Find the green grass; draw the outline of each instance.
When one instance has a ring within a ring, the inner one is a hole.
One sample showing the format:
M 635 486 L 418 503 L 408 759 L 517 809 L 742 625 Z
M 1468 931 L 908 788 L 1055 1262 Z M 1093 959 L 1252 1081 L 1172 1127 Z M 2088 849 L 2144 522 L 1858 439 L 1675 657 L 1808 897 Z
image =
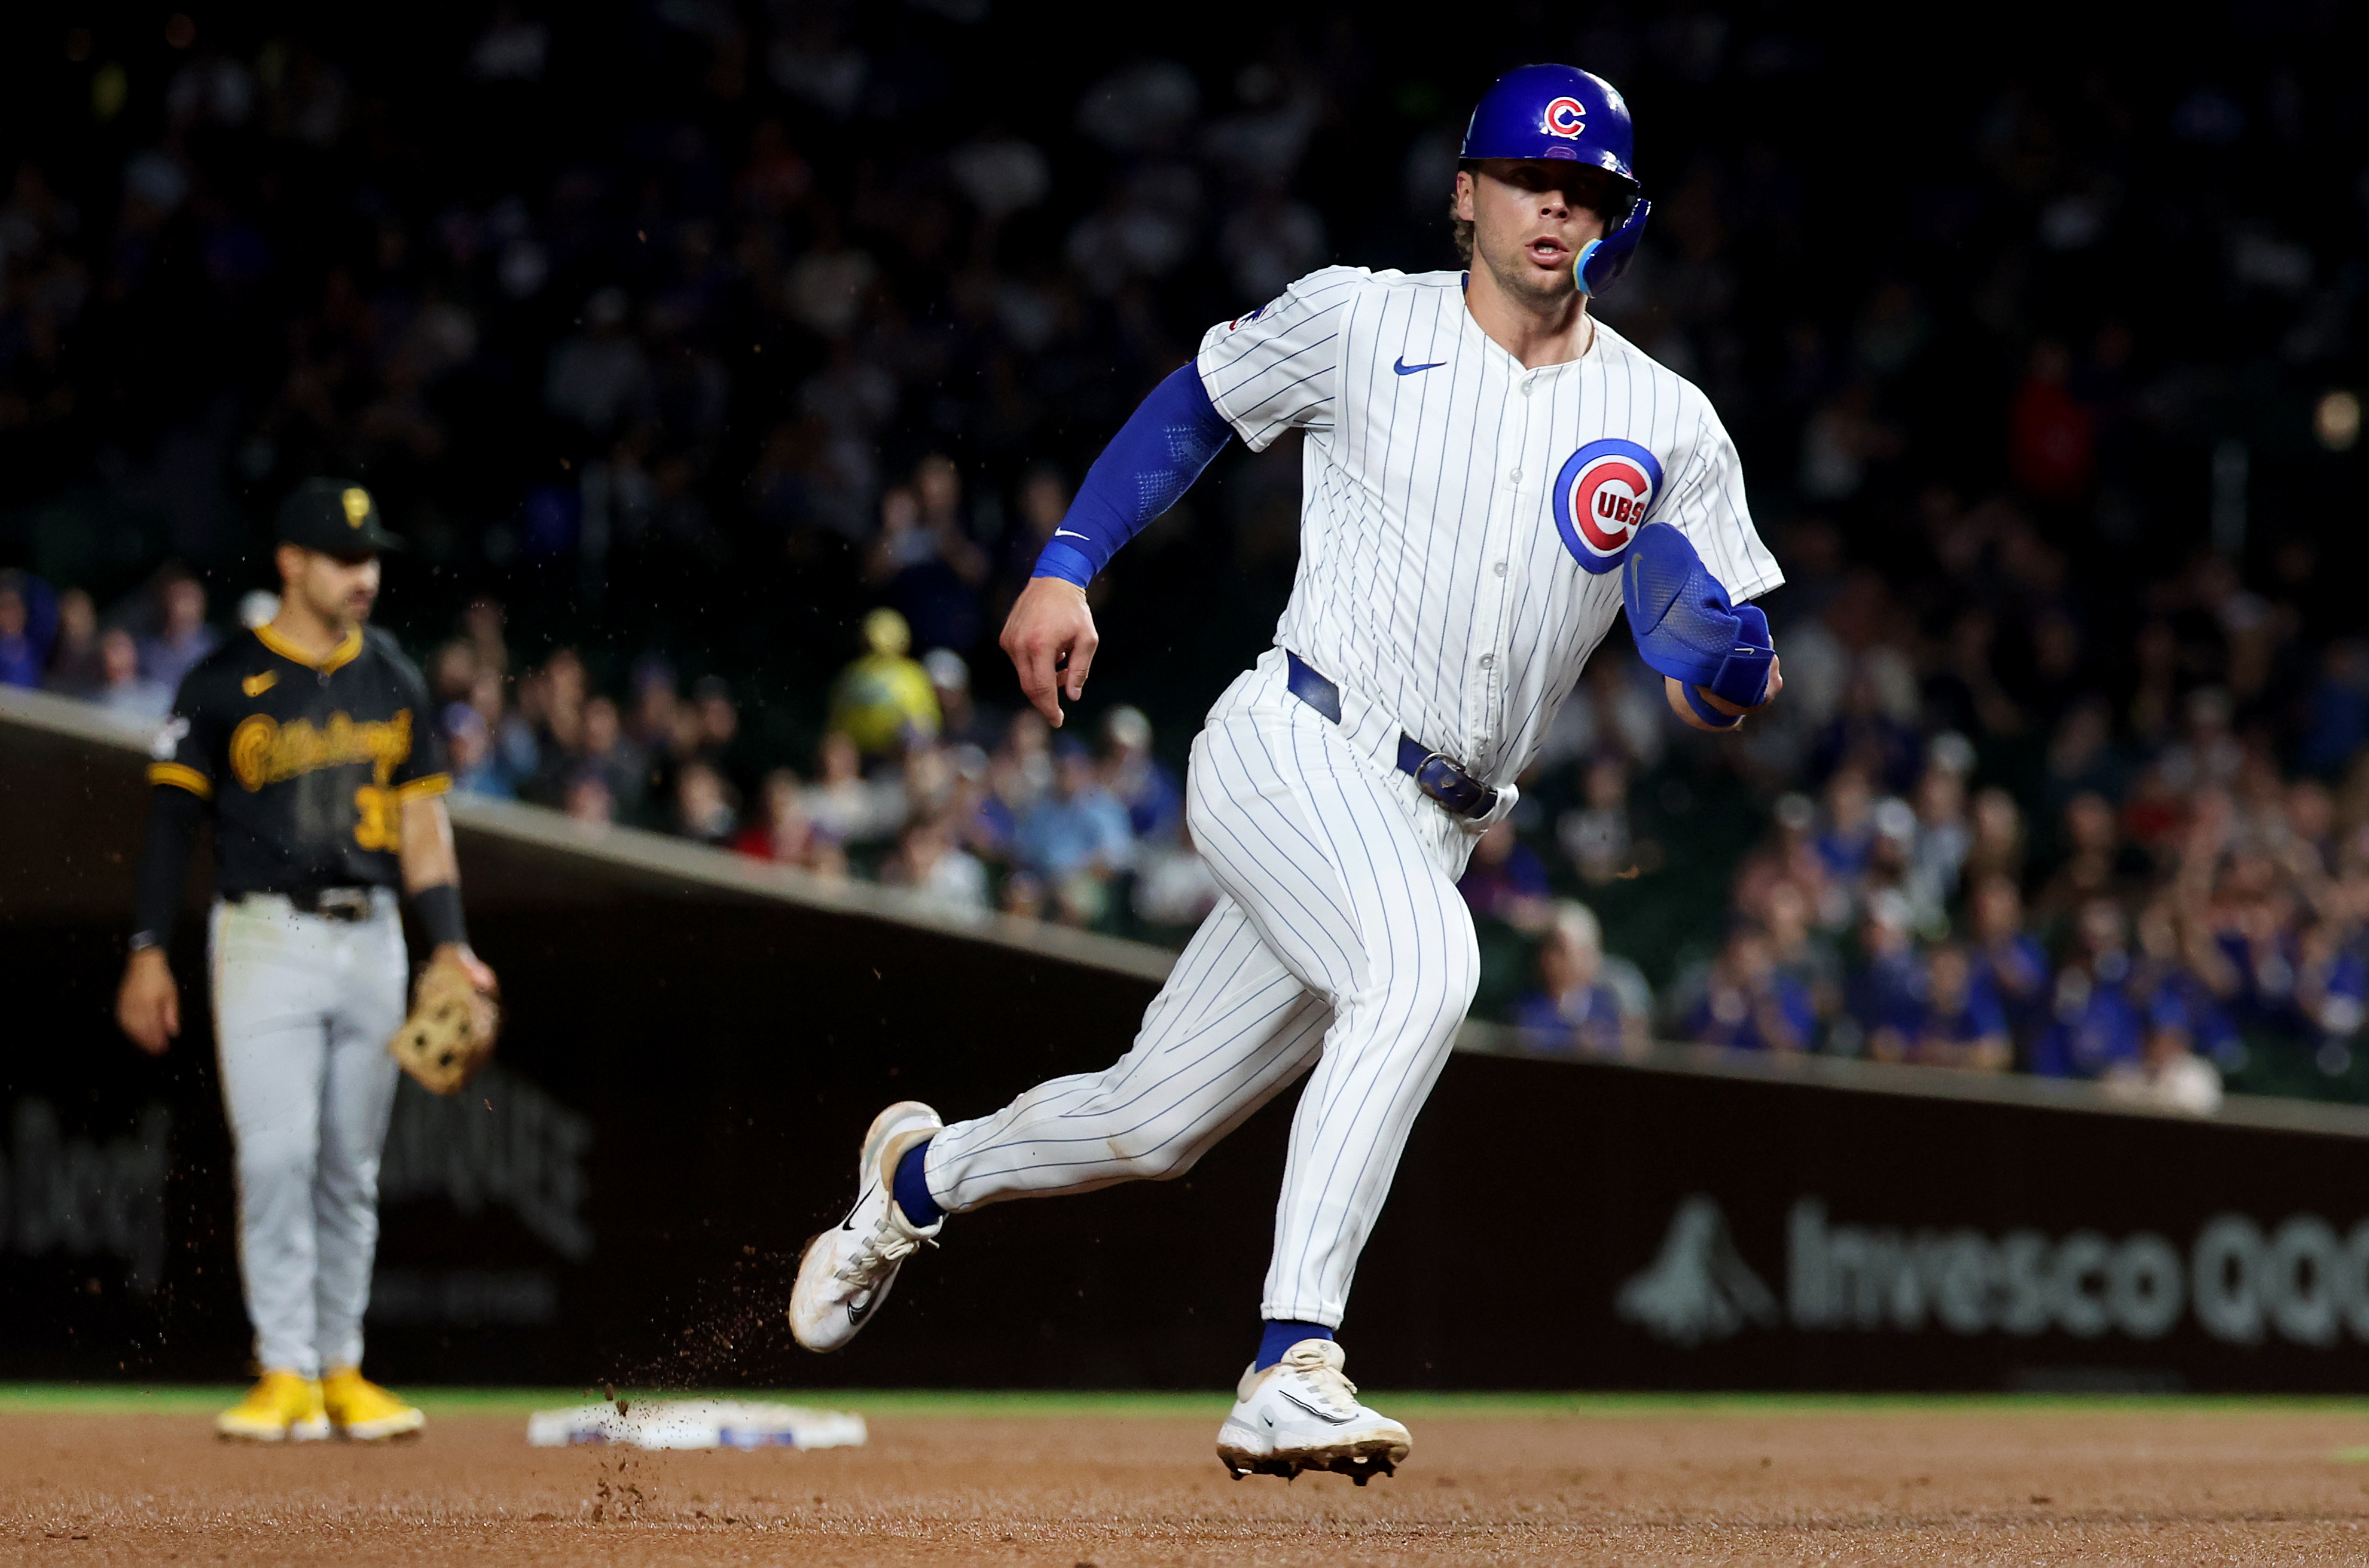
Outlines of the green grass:
M 1904 1395 L 1711 1393 L 1700 1394 L 1560 1392 L 1457 1393 L 1368 1391 L 1392 1413 L 1410 1418 L 1611 1418 L 1937 1414 L 1974 1416 L 2130 1413 L 2154 1415 L 2352 1413 L 2369 1421 L 2369 1399 L 2329 1396 L 1974 1394 Z M 1205 1417 L 1222 1411 L 1225 1393 L 809 1390 L 713 1391 L 723 1397 L 763 1399 L 857 1412 L 871 1417 Z M 232 1403 L 243 1391 L 234 1385 L 0 1383 L 0 1414 L 212 1413 Z M 601 1398 L 598 1389 L 404 1388 L 430 1416 L 522 1419 L 531 1411 L 585 1403 Z M 630 1398 L 684 1397 L 678 1391 L 621 1391 Z

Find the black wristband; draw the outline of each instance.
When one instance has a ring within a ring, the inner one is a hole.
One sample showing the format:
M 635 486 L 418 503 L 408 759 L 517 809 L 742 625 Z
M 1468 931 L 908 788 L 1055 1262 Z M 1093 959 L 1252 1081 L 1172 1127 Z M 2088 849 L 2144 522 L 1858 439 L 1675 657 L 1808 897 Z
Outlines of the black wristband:
M 419 889 L 411 896 L 412 908 L 429 939 L 431 948 L 448 944 L 467 944 L 467 936 L 460 888 L 457 883 L 448 882 Z
M 199 797 L 177 786 L 161 784 L 152 790 L 153 805 L 136 869 L 132 949 L 168 944 L 181 909 L 189 866 L 207 807 Z

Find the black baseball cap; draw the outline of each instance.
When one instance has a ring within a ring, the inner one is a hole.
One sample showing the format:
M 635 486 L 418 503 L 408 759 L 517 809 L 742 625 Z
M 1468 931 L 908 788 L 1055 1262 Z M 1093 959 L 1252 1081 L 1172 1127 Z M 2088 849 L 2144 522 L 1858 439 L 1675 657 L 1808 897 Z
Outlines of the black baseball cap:
M 278 540 L 348 559 L 404 547 L 401 540 L 384 528 L 374 498 L 365 487 L 349 480 L 317 476 L 302 482 L 283 502 L 278 513 Z

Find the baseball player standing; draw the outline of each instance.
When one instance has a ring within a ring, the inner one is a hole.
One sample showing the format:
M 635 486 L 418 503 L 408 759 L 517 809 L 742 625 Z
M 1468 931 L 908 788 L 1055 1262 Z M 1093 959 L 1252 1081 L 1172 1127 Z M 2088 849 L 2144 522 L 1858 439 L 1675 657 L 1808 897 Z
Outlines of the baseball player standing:
M 136 925 L 117 1005 L 120 1024 L 140 1048 L 159 1055 L 178 1032 L 180 1001 L 166 951 L 200 820 L 212 819 L 217 898 L 209 930 L 220 1073 L 237 1159 L 241 1266 L 261 1380 L 216 1423 L 223 1436 L 265 1441 L 397 1436 L 420 1428 L 422 1413 L 360 1376 L 361 1330 L 377 1240 L 376 1184 L 399 1070 L 387 1044 L 405 1020 L 407 960 L 395 892 L 399 881 L 429 938 L 490 991 L 494 979 L 467 946 L 450 820 L 440 797 L 450 786 L 423 678 L 389 635 L 364 625 L 380 587 L 379 552 L 399 546 L 362 486 L 320 478 L 299 486 L 278 514 L 282 605 L 271 622 L 231 641 L 189 670 L 153 752 L 154 805 L 138 871 Z
M 1224 892 L 1150 1006 L 1130 1052 L 1109 1070 L 1041 1083 L 990 1116 L 946 1125 L 919 1102 L 889 1106 L 864 1138 L 853 1209 L 806 1250 L 789 1312 L 796 1337 L 818 1351 L 847 1343 L 886 1296 L 903 1259 L 939 1234 L 944 1217 L 1001 1200 L 1178 1176 L 1229 1131 L 1302 1074 L 1262 1309 L 1265 1333 L 1217 1442 L 1230 1472 L 1385 1474 L 1410 1451 L 1406 1428 L 1358 1402 L 1333 1334 L 1409 1131 L 1463 1021 L 1477 982 L 1474 929 L 1454 886 L 1479 835 L 1511 808 L 1519 775 L 1625 600 L 1636 641 L 1682 719 L 1702 729 L 1730 729 L 1780 686 L 1764 616 L 1744 601 L 1783 580 L 1750 522 L 1734 448 L 1702 394 L 1590 316 L 1586 303 L 1631 258 L 1650 211 L 1632 170 L 1630 114 L 1610 85 L 1568 65 L 1511 71 L 1479 103 L 1466 134 L 1451 209 L 1469 269 L 1413 275 L 1329 267 L 1204 338 L 1196 358 L 1157 388 L 1097 460 L 1012 613 L 1001 642 L 1048 723 L 1082 695 L 1098 638 L 1082 589 L 1124 541 L 1172 504 L 1231 433 L 1262 450 L 1285 429 L 1305 430 L 1302 555 L 1275 645 L 1218 700 L 1192 750 L 1186 804 L 1193 839 Z

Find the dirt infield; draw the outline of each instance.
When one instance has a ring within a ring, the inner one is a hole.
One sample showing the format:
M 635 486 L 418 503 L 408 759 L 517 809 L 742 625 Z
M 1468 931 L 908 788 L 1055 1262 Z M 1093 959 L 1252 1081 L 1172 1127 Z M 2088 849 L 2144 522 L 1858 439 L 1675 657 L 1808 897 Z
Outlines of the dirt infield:
M 1209 1452 L 1220 1406 L 1196 1419 L 1170 1413 L 875 1414 L 870 1446 L 844 1451 L 643 1455 L 526 1448 L 518 1415 L 440 1414 L 419 1442 L 372 1449 L 330 1443 L 276 1451 L 218 1445 L 199 1413 L 0 1413 L 0 1557 L 30 1564 L 280 1563 L 664 1564 L 768 1563 L 1299 1564 L 1477 1562 L 2359 1562 L 2369 1557 L 2369 1467 L 2345 1452 L 2369 1441 L 2369 1414 L 2352 1407 L 1683 1409 L 1480 1413 L 1408 1403 L 1417 1450 L 1400 1476 L 1359 1489 L 1343 1478 L 1227 1481 Z

